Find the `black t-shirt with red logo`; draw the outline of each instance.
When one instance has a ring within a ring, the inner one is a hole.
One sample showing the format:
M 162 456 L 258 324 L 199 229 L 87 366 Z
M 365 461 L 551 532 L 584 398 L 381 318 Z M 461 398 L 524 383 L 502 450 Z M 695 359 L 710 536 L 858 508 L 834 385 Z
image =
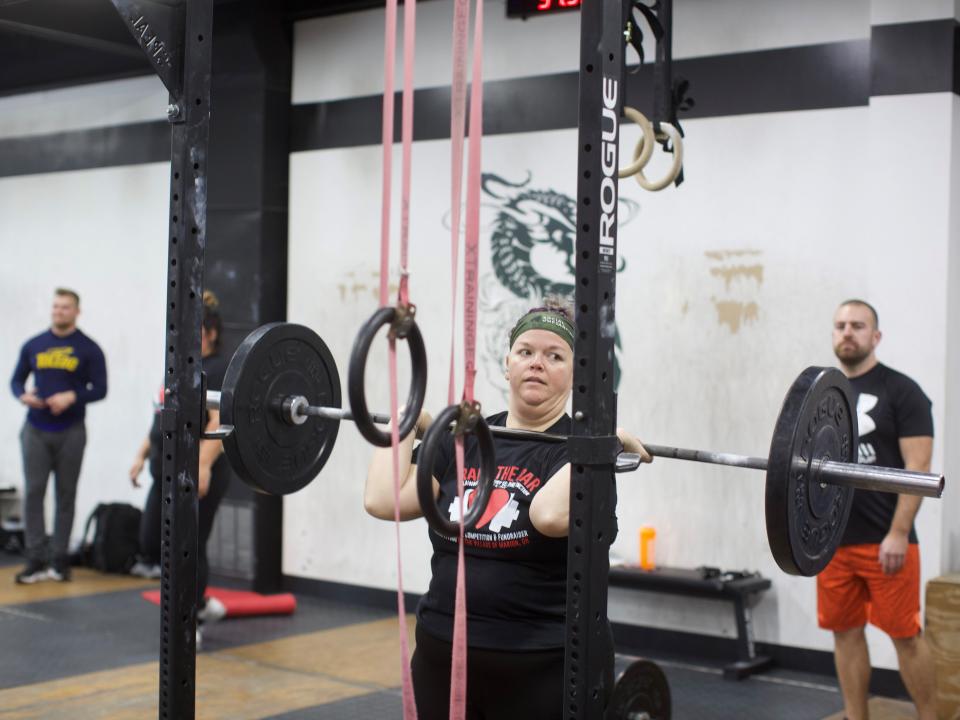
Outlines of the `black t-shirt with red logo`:
M 567 538 L 549 538 L 536 531 L 529 518 L 530 502 L 549 479 L 569 461 L 566 444 L 497 437 L 496 442 L 497 472 L 488 508 L 472 531 L 465 531 L 466 597 L 468 612 L 468 644 L 472 647 L 520 650 L 534 650 L 564 647 L 565 636 Z M 433 547 L 431 583 L 417 610 L 420 627 L 438 639 L 452 640 L 457 560 L 457 538 L 442 536 L 431 529 L 430 536 Z M 438 504 L 442 514 L 454 521 L 459 520 L 453 435 L 447 435 L 436 456 L 433 473 L 440 485 Z M 464 481 L 467 508 L 478 483 L 479 451 L 475 439 L 468 435 L 465 442 Z M 570 419 L 566 414 L 545 432 L 553 434 L 570 434 Z M 505 425 L 506 411 L 487 418 L 488 425 Z
M 889 467 L 904 468 L 904 461 L 900 451 L 899 439 L 903 437 L 933 436 L 933 423 L 931 413 L 931 403 L 918 384 L 903 374 L 879 363 L 867 373 L 850 380 L 857 395 L 857 408 L 859 435 L 859 463 Z M 898 494 L 856 489 L 854 493 L 851 513 L 841 545 L 880 543 L 889 531 L 898 499 Z M 911 526 L 909 543 L 917 543 L 915 529 Z

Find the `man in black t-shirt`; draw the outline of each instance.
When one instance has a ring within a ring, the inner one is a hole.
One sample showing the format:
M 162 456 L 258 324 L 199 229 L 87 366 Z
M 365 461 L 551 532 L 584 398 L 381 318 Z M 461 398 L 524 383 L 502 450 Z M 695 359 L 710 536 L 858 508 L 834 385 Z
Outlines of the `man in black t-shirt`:
M 920 620 L 920 561 L 914 522 L 921 500 L 918 496 L 856 490 L 848 524 L 835 558 L 817 578 L 819 625 L 835 634 L 835 660 L 848 720 L 865 720 L 868 716 L 867 699 L 871 667 L 864 629 L 867 621 L 889 634 L 896 649 L 901 676 L 917 708 L 919 720 L 935 720 L 934 669 L 931 653 L 922 635 Z M 881 338 L 876 310 L 863 300 L 849 300 L 840 305 L 834 317 L 833 346 L 840 365 L 857 394 L 860 463 L 929 472 L 933 437 L 933 427 L 929 400 L 914 380 L 878 362 L 874 351 Z

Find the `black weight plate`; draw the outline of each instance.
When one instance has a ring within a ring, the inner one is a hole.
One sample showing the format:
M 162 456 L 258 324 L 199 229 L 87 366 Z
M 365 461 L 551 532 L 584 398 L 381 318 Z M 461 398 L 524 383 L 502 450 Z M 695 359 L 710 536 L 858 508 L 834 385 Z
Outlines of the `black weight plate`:
M 624 658 L 617 656 L 617 675 L 613 693 L 605 714 L 606 720 L 631 720 L 644 717 L 643 712 L 651 720 L 669 720 L 671 716 L 671 697 L 668 681 L 661 668 L 654 662 L 643 659 L 634 660 L 624 667 Z
M 332 451 L 339 428 L 339 421 L 312 417 L 298 426 L 284 420 L 281 410 L 283 399 L 293 396 L 304 396 L 310 404 L 339 408 L 341 403 L 339 375 L 332 355 L 320 337 L 311 329 L 291 323 L 272 323 L 254 330 L 237 349 L 227 369 L 221 395 L 221 423 L 235 428 L 223 442 L 230 463 L 239 476 L 254 489 L 264 493 L 281 495 L 296 492 L 311 482 L 319 473 Z
M 845 376 L 835 368 L 809 367 L 801 373 L 788 392 L 776 424 L 771 444 L 766 481 L 766 521 L 768 538 L 773 555 L 781 569 L 790 574 L 812 576 L 822 571 L 831 560 L 842 538 L 850 514 L 853 492 L 851 488 L 819 483 L 816 479 L 813 466 L 815 459 L 856 463 L 858 442 L 857 416 L 851 387 Z

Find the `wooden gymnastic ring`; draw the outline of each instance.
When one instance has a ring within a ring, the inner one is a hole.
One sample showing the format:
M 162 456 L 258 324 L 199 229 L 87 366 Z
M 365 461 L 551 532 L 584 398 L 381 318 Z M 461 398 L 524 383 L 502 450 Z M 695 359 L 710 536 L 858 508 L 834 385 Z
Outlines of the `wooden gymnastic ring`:
M 635 178 L 641 187 L 649 191 L 658 191 L 663 189 L 674 182 L 679 175 L 682 168 L 683 152 L 682 137 L 677 129 L 667 122 L 661 122 L 660 126 L 669 130 L 671 139 L 673 143 L 673 162 L 670 170 L 667 175 L 658 181 L 649 181 L 643 173 L 644 164 L 635 174 Z M 665 139 L 668 135 L 661 131 L 656 133 L 658 141 Z M 644 149 L 638 145 L 635 151 L 635 158 L 639 158 Z
M 644 166 L 648 163 L 654 150 L 655 138 L 652 124 L 640 111 L 628 106 L 624 106 L 623 111 L 624 116 L 631 120 L 640 127 L 642 133 L 639 139 L 634 152 L 634 160 L 627 166 L 618 170 L 618 178 L 622 179 L 630 177 L 641 171 Z

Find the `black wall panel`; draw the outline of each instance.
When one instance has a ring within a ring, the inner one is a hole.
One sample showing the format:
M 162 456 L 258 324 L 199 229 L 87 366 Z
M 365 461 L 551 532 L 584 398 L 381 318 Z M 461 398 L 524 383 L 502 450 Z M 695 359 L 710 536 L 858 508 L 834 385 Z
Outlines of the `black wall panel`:
M 217 7 L 214 22 L 213 64 L 205 286 L 219 296 L 224 323 L 223 352 L 231 353 L 250 331 L 267 322 L 285 320 L 287 261 L 287 218 L 291 57 L 291 28 L 282 15 L 279 4 L 243 0 Z M 224 503 L 254 507 L 254 566 L 239 574 L 250 579 L 255 590 L 269 592 L 281 588 L 281 551 L 282 499 L 257 494 L 235 479 Z

